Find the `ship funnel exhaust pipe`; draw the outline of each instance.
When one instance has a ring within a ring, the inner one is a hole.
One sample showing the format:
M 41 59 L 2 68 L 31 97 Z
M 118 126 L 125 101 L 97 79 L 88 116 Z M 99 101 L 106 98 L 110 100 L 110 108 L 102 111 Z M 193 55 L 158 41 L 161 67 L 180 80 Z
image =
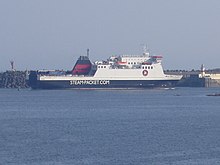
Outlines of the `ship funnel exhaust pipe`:
M 89 59 L 89 49 L 87 49 L 87 56 Z

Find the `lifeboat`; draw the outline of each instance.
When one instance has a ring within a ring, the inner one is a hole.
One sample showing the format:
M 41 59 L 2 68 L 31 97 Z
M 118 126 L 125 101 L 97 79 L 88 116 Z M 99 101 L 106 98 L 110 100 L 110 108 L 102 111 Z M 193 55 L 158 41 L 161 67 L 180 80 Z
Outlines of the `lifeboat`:
M 164 58 L 161 56 L 151 56 L 152 58 L 159 59 Z
M 156 62 L 161 63 L 163 57 L 161 56 L 151 56 L 152 60 Z
M 152 62 L 143 62 L 142 65 L 152 65 Z
M 117 64 L 120 65 L 127 65 L 127 62 L 118 61 Z

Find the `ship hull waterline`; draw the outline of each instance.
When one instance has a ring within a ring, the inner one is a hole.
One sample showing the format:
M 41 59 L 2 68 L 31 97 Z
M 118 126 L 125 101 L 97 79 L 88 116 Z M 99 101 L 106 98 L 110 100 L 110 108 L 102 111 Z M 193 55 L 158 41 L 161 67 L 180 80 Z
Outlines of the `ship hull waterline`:
M 62 80 L 46 80 L 42 81 L 36 80 L 37 81 L 33 84 L 30 84 L 31 88 L 34 89 L 139 89 L 158 88 L 166 88 L 175 87 L 178 81 L 179 80 L 104 80 L 97 83 L 95 83 L 92 81 L 87 81 L 88 83 L 74 81 Z

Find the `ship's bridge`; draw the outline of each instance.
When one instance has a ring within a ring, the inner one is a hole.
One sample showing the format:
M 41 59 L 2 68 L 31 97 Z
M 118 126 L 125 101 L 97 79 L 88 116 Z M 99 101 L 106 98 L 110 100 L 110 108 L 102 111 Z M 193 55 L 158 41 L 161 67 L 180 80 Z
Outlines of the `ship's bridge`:
M 119 61 L 122 63 L 126 63 L 127 66 L 132 67 L 134 65 L 139 65 L 145 61 L 147 61 L 149 58 L 148 54 L 143 54 L 145 55 L 123 55 L 118 57 Z

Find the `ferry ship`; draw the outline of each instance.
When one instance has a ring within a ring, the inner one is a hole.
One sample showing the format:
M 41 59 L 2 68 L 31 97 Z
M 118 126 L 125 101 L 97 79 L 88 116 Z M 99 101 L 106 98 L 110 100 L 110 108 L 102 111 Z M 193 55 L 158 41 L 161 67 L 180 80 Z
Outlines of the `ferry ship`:
M 140 55 L 128 55 L 112 56 L 107 59 L 108 60 L 92 62 L 89 59 L 89 50 L 87 50 L 87 55 L 79 57 L 75 65 L 71 71 L 62 71 L 46 70 L 30 71 L 29 78 L 29 84 L 32 89 L 107 89 L 127 89 L 150 88 L 160 87 L 165 88 L 174 87 L 177 83 L 182 77 L 181 75 L 172 75 L 164 74 L 162 63 L 162 56 L 152 56 L 146 51 Z

